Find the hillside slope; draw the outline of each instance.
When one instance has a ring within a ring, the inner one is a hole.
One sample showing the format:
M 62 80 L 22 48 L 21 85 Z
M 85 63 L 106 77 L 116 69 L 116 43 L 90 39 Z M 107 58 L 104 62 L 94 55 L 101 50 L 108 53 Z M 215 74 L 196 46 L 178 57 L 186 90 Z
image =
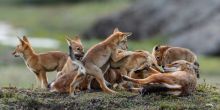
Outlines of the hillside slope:
M 141 96 L 126 92 L 120 92 L 120 94 L 115 95 L 111 95 L 105 94 L 101 92 L 87 93 L 80 93 L 79 96 L 74 98 L 69 96 L 66 94 L 51 93 L 46 91 L 40 90 L 23 89 L 9 88 L 2 88 L 0 94 L 0 108 L 3 109 L 58 109 L 56 110 L 65 109 L 93 109 L 195 109 L 206 110 L 211 109 L 215 110 L 216 109 L 220 109 L 220 95 L 215 89 L 215 88 L 205 84 L 202 84 L 197 87 L 197 91 L 193 94 L 189 96 L 185 97 L 164 96 L 160 95 L 153 94 L 142 97 Z

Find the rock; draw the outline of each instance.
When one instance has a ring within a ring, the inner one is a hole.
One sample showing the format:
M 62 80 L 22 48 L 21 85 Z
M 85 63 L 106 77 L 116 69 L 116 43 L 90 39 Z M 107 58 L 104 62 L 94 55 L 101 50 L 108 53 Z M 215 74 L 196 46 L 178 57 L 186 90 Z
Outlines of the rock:
M 214 55 L 220 55 L 220 20 L 220 0 L 139 0 L 133 3 L 130 7 L 125 10 L 115 14 L 104 17 L 100 19 L 90 28 L 83 34 L 87 38 L 104 38 L 112 33 L 112 32 L 115 27 L 119 27 L 120 30 L 133 32 L 133 38 L 138 40 L 146 38 L 150 38 L 156 36 L 170 36 L 169 44 L 177 46 L 187 47 L 199 54 Z
M 220 15 L 219 15 L 211 19 L 207 22 L 188 31 L 181 33 L 183 34 L 178 35 L 174 38 L 170 39 L 169 44 L 176 46 L 178 46 L 185 47 L 190 49 L 198 54 L 213 55 L 220 55 Z
M 220 0 L 139 0 L 134 3 L 127 9 L 121 12 L 101 18 L 90 28 L 84 33 L 85 38 L 90 38 L 95 37 L 100 38 L 108 36 L 116 26 L 123 31 L 129 31 L 133 32 L 134 39 L 140 39 L 152 37 L 158 35 L 173 36 L 177 35 L 182 32 L 187 31 L 207 21 L 211 18 L 217 14 L 220 7 Z

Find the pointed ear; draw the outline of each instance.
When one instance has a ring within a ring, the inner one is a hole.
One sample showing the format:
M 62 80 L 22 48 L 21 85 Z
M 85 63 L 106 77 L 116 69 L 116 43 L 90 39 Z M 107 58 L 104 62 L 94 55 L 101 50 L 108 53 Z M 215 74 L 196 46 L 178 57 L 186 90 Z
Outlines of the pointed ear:
M 160 47 L 160 45 L 156 45 L 154 49 L 156 51 L 158 51 Z
M 81 44 L 82 44 L 82 43 L 79 36 L 75 36 L 74 39 L 75 41 Z
M 27 37 L 25 36 L 23 36 L 23 40 L 28 43 L 29 43 L 29 41 Z
M 68 45 L 71 45 L 71 40 L 68 36 L 64 36 L 66 37 L 66 42 L 67 40 Z
M 20 37 L 17 37 L 22 45 L 25 44 L 25 40 L 24 42 Z
M 113 33 L 120 32 L 118 28 L 115 28 L 113 32 Z

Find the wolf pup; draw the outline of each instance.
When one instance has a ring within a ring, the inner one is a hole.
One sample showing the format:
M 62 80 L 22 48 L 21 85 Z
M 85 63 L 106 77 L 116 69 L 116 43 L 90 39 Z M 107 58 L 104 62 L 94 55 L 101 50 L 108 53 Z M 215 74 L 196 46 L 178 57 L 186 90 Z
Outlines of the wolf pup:
M 75 53 L 71 50 L 73 50 L 71 46 L 69 44 L 69 57 L 61 72 L 62 74 L 49 85 L 49 88 L 52 93 L 53 91 L 60 92 L 67 92 L 72 93 L 73 90 L 75 93 L 75 89 L 78 84 L 74 85 L 75 86 L 71 86 L 71 83 L 76 80 L 84 80 L 82 79 L 78 79 L 82 77 L 77 77 L 81 75 L 85 76 L 85 73 L 86 71 L 83 65 L 80 61 L 76 59 L 76 56 L 72 53 Z M 72 95 L 74 96 L 75 94 L 73 93 Z
M 68 37 L 66 37 L 67 43 L 68 41 L 69 46 L 71 46 L 73 54 L 74 54 L 77 60 L 81 60 L 84 55 L 84 48 L 82 43 L 80 39 L 81 38 L 77 36 L 73 38 L 72 39 Z
M 130 52 L 123 52 L 119 54 L 117 54 L 117 50 L 120 49 L 120 45 L 127 45 L 127 37 L 131 35 L 131 33 L 121 32 L 116 28 L 113 33 L 113 34 L 103 41 L 95 45 L 89 49 L 83 58 L 82 61 L 86 69 L 86 74 L 90 75 L 95 77 L 95 78 L 98 82 L 102 90 L 107 93 L 116 93 L 116 92 L 108 88 L 106 84 L 107 81 L 104 78 L 104 74 L 103 74 L 105 70 L 100 69 L 105 65 L 109 65 L 111 63 L 108 61 L 112 60 L 115 62 L 116 62 L 127 56 L 131 54 Z M 74 82 L 77 83 L 79 82 Z M 73 84 L 74 86 L 74 83 Z
M 66 40 L 69 46 L 69 49 L 72 49 L 71 50 L 71 52 L 74 52 L 72 53 L 70 53 L 70 50 L 69 51 L 69 56 L 72 54 L 75 56 L 73 57 L 77 59 L 75 60 L 81 60 L 84 55 L 84 48 L 82 43 L 80 39 L 81 38 L 77 36 L 73 38 L 72 39 L 68 37 L 66 37 Z M 60 72 L 62 71 L 58 72 L 57 77 L 57 78 L 61 75 L 67 72 Z M 65 65 L 67 63 L 66 61 Z M 69 60 L 71 60 L 70 58 Z
M 29 40 L 24 35 L 23 39 L 19 38 L 20 44 L 18 45 L 17 46 L 12 54 L 16 57 L 21 57 L 24 59 L 25 63 L 30 70 L 30 71 L 34 72 L 38 80 L 41 84 L 41 88 L 47 88 L 48 82 L 46 74 L 46 72 L 57 70 L 57 71 L 61 71 L 68 57 L 68 55 L 62 52 L 57 51 L 53 51 L 45 53 L 43 53 L 39 54 L 34 51 L 30 44 Z
M 197 66 L 196 67 L 193 63 L 183 60 L 177 60 L 179 61 L 175 61 L 170 64 L 168 64 L 163 68 L 167 71 L 169 71 L 169 73 L 162 73 L 158 72 L 157 74 L 154 74 L 144 79 L 137 79 L 131 78 L 127 76 L 123 76 L 124 81 L 125 80 L 134 82 L 139 84 L 146 85 L 143 89 L 140 89 L 143 96 L 144 95 L 149 93 L 153 93 L 157 92 L 175 95 L 186 95 L 190 94 L 195 90 L 197 82 L 196 72 Z
M 198 66 L 198 70 L 196 70 L 197 72 L 197 76 L 199 79 L 199 63 L 197 61 L 197 57 L 191 50 L 184 48 L 179 47 L 175 47 L 163 45 L 158 45 L 154 47 L 152 53 L 155 58 L 156 58 L 158 65 L 164 67 L 166 64 L 170 64 L 175 61 L 180 60 L 185 60 L 187 61 L 195 64 L 195 66 Z
M 149 52 L 141 50 L 136 50 L 138 51 L 131 51 L 132 54 L 124 58 L 117 62 L 111 62 L 111 68 L 113 68 L 117 69 L 118 68 L 117 72 L 121 74 L 121 75 L 125 75 L 131 77 L 132 74 L 134 74 L 134 72 L 139 70 L 143 70 L 144 68 L 153 67 L 157 69 L 159 69 L 156 61 L 154 58 Z M 126 83 L 127 82 L 123 82 L 119 83 L 119 89 L 123 89 L 125 88 L 121 85 L 125 85 Z

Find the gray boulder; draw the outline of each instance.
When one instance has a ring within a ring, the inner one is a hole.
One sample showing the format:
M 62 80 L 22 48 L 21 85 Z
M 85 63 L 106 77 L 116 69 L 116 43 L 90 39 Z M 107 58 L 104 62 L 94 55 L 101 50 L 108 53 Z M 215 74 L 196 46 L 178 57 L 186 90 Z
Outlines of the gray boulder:
M 219 15 L 217 16 L 216 16 L 212 19 L 211 19 L 207 22 L 188 31 L 181 33 L 183 34 L 178 35 L 174 38 L 170 39 L 169 44 L 176 46 L 179 46 L 188 48 L 199 54 L 214 55 L 220 55 L 220 15 Z
M 129 31 L 133 32 L 134 39 L 140 39 L 152 37 L 158 35 L 173 36 L 177 35 L 182 32 L 190 30 L 190 29 L 207 21 L 211 18 L 217 14 L 220 8 L 220 0 L 139 0 L 133 3 L 129 8 L 121 12 L 101 18 L 91 27 L 85 32 L 84 31 L 84 35 L 87 38 L 95 37 L 100 38 L 108 36 L 116 26 L 123 31 Z
M 88 30 L 83 33 L 86 38 L 104 38 L 110 34 L 115 27 L 119 27 L 120 30 L 133 32 L 133 38 L 138 40 L 146 38 L 150 38 L 156 36 L 169 36 L 170 39 L 169 42 L 172 45 L 187 47 L 200 54 L 204 54 L 219 55 L 220 51 L 219 41 L 220 39 L 220 23 L 219 19 L 220 13 L 220 0 L 139 0 L 135 2 L 127 9 L 118 13 L 104 17 L 100 19 L 92 26 Z

